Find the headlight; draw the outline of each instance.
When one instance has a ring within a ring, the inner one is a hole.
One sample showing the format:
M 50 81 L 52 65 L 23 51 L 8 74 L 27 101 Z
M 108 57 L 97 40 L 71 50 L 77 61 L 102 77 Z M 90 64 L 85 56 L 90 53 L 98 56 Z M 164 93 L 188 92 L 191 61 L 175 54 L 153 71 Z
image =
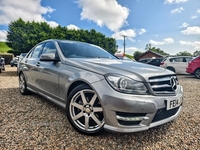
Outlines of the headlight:
M 122 76 L 123 75 L 111 74 L 107 74 L 109 75 L 105 75 L 105 77 L 108 82 L 111 86 L 113 88 L 117 91 L 119 92 L 131 94 L 136 94 L 140 95 L 144 94 L 148 94 L 148 91 L 146 87 L 143 82 L 136 81 L 128 77 Z

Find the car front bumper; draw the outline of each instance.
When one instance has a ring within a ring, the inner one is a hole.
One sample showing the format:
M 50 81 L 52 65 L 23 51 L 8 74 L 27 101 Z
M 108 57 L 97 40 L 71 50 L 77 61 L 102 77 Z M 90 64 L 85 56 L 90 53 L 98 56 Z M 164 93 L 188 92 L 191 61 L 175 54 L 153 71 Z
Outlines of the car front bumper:
M 178 93 L 174 96 L 164 96 L 142 95 L 136 95 L 126 94 L 120 93 L 116 91 L 109 87 L 105 80 L 101 82 L 93 83 L 93 86 L 96 90 L 98 94 L 101 101 L 102 106 L 104 113 L 105 123 L 104 127 L 106 131 L 107 130 L 117 132 L 123 132 L 125 133 L 142 131 L 171 121 L 177 118 L 180 113 L 182 108 L 182 104 L 183 90 L 181 86 L 179 86 Z M 181 103 L 176 107 L 170 110 L 166 110 L 167 101 L 174 99 L 181 99 Z

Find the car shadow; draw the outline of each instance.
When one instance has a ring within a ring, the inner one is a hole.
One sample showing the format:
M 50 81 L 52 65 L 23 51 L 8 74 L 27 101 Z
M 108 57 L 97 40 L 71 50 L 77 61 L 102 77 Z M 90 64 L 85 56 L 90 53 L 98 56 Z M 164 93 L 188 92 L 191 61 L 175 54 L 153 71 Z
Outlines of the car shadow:
M 0 76 L 8 76 L 6 77 L 13 76 L 18 76 L 17 73 L 17 71 L 2 71 L 0 74 Z
M 184 78 L 193 79 L 197 79 L 194 75 L 188 74 L 178 74 L 178 76 L 177 74 L 178 78 Z

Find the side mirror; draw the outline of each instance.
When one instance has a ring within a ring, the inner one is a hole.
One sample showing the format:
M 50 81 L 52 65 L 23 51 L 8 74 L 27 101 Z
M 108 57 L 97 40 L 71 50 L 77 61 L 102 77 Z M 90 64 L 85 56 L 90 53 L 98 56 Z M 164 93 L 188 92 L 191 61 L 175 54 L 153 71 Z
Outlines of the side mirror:
M 40 61 L 58 61 L 58 60 L 55 55 L 54 53 L 50 53 L 46 54 L 42 54 L 40 57 Z

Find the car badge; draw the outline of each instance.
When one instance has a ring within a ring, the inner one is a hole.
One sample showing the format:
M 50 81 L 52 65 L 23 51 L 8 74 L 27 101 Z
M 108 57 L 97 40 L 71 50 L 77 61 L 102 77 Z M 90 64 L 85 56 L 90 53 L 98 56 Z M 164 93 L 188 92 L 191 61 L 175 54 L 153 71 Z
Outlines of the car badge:
M 177 81 L 175 77 L 171 77 L 170 81 L 170 85 L 171 85 L 173 91 L 174 89 L 174 92 L 177 88 Z

